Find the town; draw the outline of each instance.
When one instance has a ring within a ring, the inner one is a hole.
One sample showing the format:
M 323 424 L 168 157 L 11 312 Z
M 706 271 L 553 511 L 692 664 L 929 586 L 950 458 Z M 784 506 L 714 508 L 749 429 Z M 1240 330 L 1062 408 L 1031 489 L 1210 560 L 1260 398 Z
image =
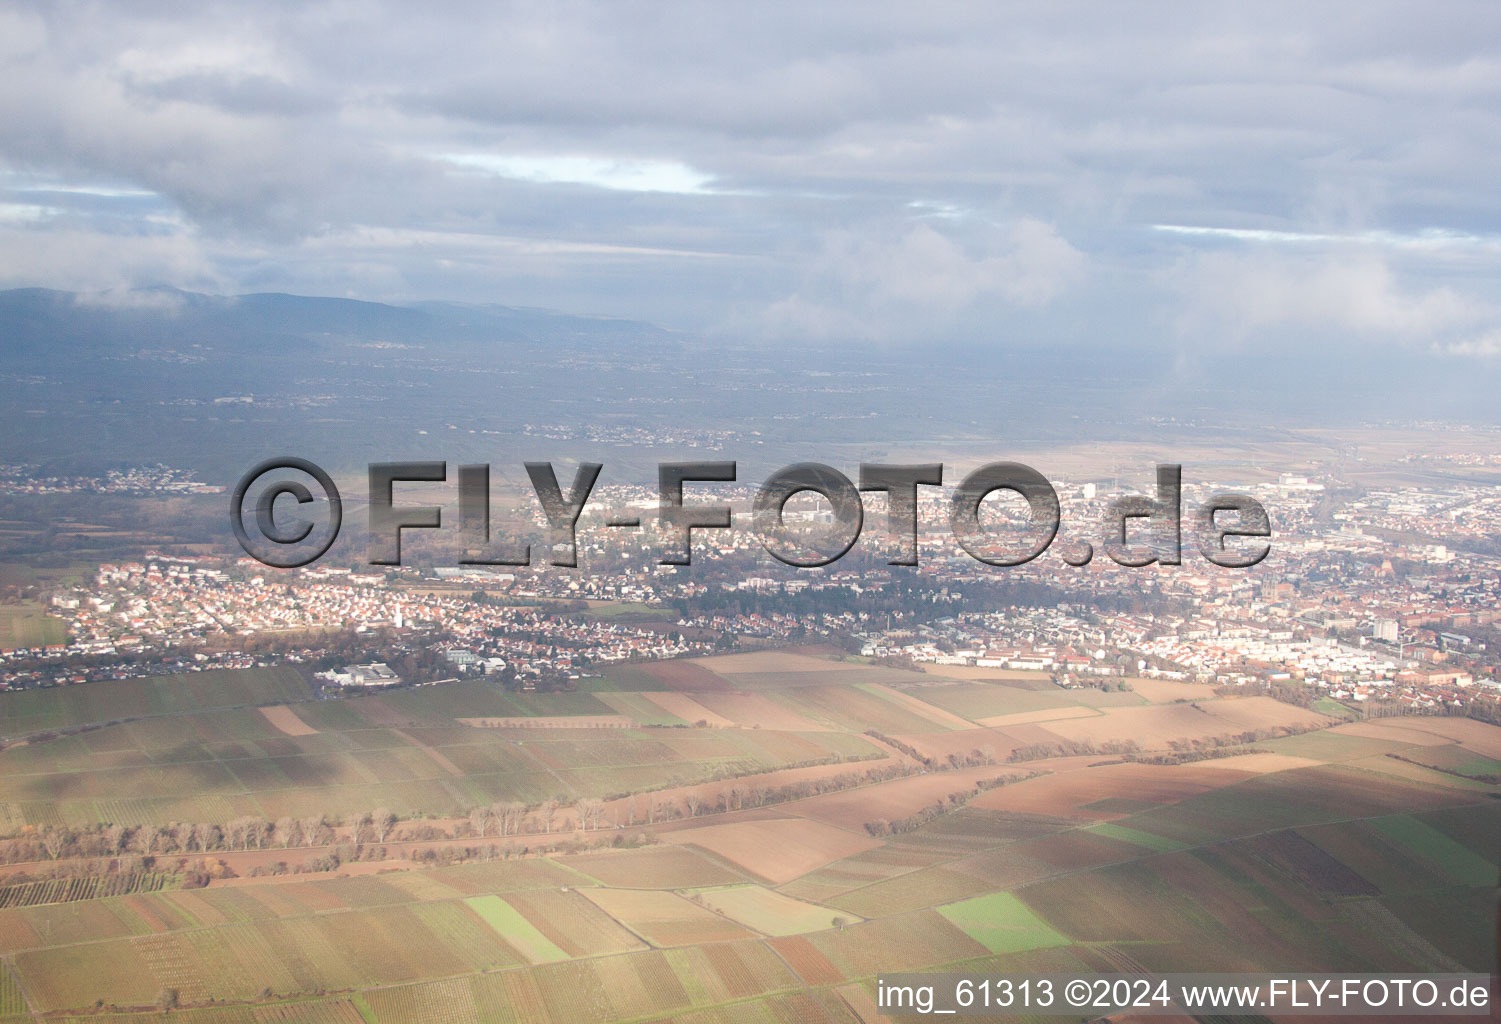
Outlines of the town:
M 577 570 L 544 565 L 508 568 L 436 563 L 428 555 L 405 567 L 321 564 L 279 571 L 237 554 L 154 554 L 99 566 L 85 585 L 41 595 L 67 628 L 64 642 L 0 650 L 0 688 L 19 689 L 196 669 L 287 663 L 306 665 L 330 689 L 419 684 L 484 674 L 517 689 L 567 689 L 602 666 L 817 639 L 889 665 L 965 665 L 1048 672 L 1060 686 L 1106 686 L 1129 677 L 1154 677 L 1276 692 L 1306 705 L 1490 715 L 1501 690 L 1496 640 L 1501 556 L 1481 529 L 1498 502 L 1485 488 L 1379 490 L 1334 504 L 1320 480 L 1285 473 L 1256 490 L 1272 511 L 1278 555 L 1270 564 L 1238 571 L 1205 563 L 1148 567 L 1078 566 L 1053 556 L 998 571 L 971 559 L 942 524 L 947 498 L 937 487 L 919 498 L 921 569 L 883 564 L 899 538 L 868 536 L 861 565 L 796 571 L 767 556 L 743 514 L 733 529 L 696 533 L 693 566 L 661 565 L 652 556 L 651 541 L 606 528 L 607 510 L 652 508 L 656 498 L 648 487 L 600 487 L 579 524 Z M 1112 507 L 1104 486 L 1088 482 L 1058 487 L 1065 524 L 1100 523 Z M 787 518 L 815 531 L 832 519 L 831 509 L 805 497 L 788 504 Z M 744 509 L 754 496 L 744 485 L 710 493 Z M 517 508 L 511 515 L 542 522 L 538 509 Z

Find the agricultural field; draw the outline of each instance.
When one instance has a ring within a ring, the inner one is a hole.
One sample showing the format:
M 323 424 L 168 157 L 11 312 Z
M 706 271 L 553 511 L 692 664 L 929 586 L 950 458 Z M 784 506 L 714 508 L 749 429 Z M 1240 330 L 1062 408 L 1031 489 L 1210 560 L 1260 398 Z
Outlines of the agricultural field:
M 831 862 L 881 844 L 868 836 L 811 820 L 785 818 L 717 825 L 664 833 L 662 839 L 675 843 L 689 843 L 703 848 L 754 874 L 773 882 L 785 882 Z
M 1036 678 L 949 678 L 885 669 L 801 649 L 611 668 L 592 685 L 570 693 L 510 694 L 486 680 L 317 702 L 296 673 L 217 673 L 139 681 L 103 702 L 87 686 L 0 696 L 0 706 L 28 732 L 99 726 L 0 750 L 0 829 L 31 836 L 68 823 L 86 829 L 297 817 L 328 819 L 319 843 L 215 852 L 222 873 L 185 886 L 207 855 L 182 848 L 127 873 L 99 867 L 72 879 L 0 880 L 0 1018 L 87 1012 L 100 1000 L 121 1021 L 146 1021 L 163 990 L 175 990 L 185 1022 L 389 1024 L 406 1021 L 856 1021 L 869 1012 L 873 977 L 893 969 L 1262 970 L 1293 963 L 1311 970 L 1479 970 L 1494 961 L 1501 786 L 1489 783 L 1501 729 L 1444 718 L 1343 722 L 1264 698 L 1219 698 L 1146 679 L 1134 691 L 1064 690 Z M 1233 748 L 1231 756 L 1167 765 L 1085 753 L 1005 762 L 1014 747 L 1131 738 L 1160 751 L 1193 739 L 1282 727 L 1312 730 Z M 378 806 L 403 819 L 379 841 L 349 823 Z M 498 814 L 519 802 L 529 829 L 512 835 L 475 808 Z M 927 767 L 865 732 L 870 728 L 934 756 Z M 585 830 L 578 800 L 602 799 L 594 826 Z M 946 756 L 976 753 L 995 762 L 951 768 Z M 558 801 L 550 831 L 541 831 L 543 803 Z
M 1176 803 L 1232 785 L 1250 775 L 1205 768 L 1200 764 L 1165 766 L 1127 763 L 1105 765 L 1085 771 L 1055 772 L 983 793 L 970 803 L 973 807 L 1001 811 L 1066 817 L 1093 821 L 1118 819 L 1123 814 Z M 1131 800 L 1124 812 L 1119 805 L 1106 801 Z
M 703 706 L 743 728 L 762 729 L 797 732 L 815 732 L 828 731 L 829 727 L 818 723 L 761 694 L 740 692 L 714 692 L 693 695 Z
M 1210 739 L 1260 730 L 1321 728 L 1333 723 L 1329 717 L 1276 701 L 1269 697 L 1248 697 L 1191 703 L 1108 708 L 1099 716 L 1051 721 L 1044 728 L 1063 741 L 1100 743 L 1133 741 L 1148 749 L 1159 749 L 1174 741 Z
M 1440 746 L 1426 746 L 1404 753 L 1402 757 L 1431 768 L 1469 778 L 1501 777 L 1501 760 L 1483 755 L 1461 745 L 1455 744 Z
M 648 699 L 644 693 L 619 691 L 613 692 L 600 691 L 595 694 L 603 703 L 639 726 L 673 727 L 686 726 L 690 723 L 664 710 L 660 704 Z
M 550 940 L 511 904 L 495 895 L 469 897 L 465 903 L 496 935 L 518 951 L 529 963 L 542 963 L 569 958 L 567 954 Z
M 833 660 L 792 650 L 769 650 L 750 653 L 725 655 L 706 658 L 690 659 L 691 663 L 701 666 L 724 678 L 773 674 L 796 675 L 862 671 L 867 667 L 858 662 Z
M 671 889 L 719 886 L 745 881 L 746 876 L 723 861 L 692 846 L 672 845 L 636 850 L 614 850 L 570 856 L 558 859 L 560 863 L 607 886 Z
M 220 670 L 6 693 L 0 693 L 0 736 L 15 737 L 95 723 L 173 715 L 194 711 L 310 700 L 312 693 L 306 681 L 294 669 L 279 667 L 236 670 Z
M 760 933 L 776 936 L 797 935 L 858 922 L 858 918 L 824 907 L 798 900 L 774 890 L 755 885 L 742 885 L 701 891 L 695 894 L 700 901 L 717 912 Z
M 674 660 L 633 665 L 613 666 L 605 670 L 604 677 L 620 690 L 642 692 L 673 690 L 688 692 L 710 692 L 733 689 L 732 685 L 699 660 Z
M 664 691 L 662 692 L 645 692 L 640 695 L 642 699 L 654 704 L 664 712 L 682 721 L 693 723 L 699 723 L 716 728 L 733 727 L 735 723 L 704 706 L 687 693 Z
M 937 908 L 939 913 L 993 953 L 1009 953 L 1068 944 L 1068 940 L 1034 914 L 1014 894 L 996 893 Z
M 978 724 L 987 724 L 983 720 L 1012 715 L 1095 706 L 1085 701 L 1127 705 L 1144 704 L 1142 698 L 1126 692 L 1105 694 L 1099 691 L 1066 690 L 1050 687 L 1045 690 L 1014 685 L 1015 681 L 974 681 L 945 683 L 924 681 L 903 686 L 904 691 L 926 703 Z
M 857 734 L 869 729 L 892 735 L 923 733 L 954 728 L 948 721 L 941 723 L 931 716 L 942 712 L 923 712 L 921 703 L 907 703 L 880 691 L 872 692 L 850 685 L 811 685 L 776 692 L 774 699 L 793 712 L 833 730 Z
M 874 756 L 877 751 L 860 736 L 837 732 L 786 733 L 767 729 L 640 729 L 624 717 L 585 714 L 593 705 L 610 710 L 590 694 L 502 696 L 481 688 L 428 687 L 425 692 L 454 710 L 469 712 L 480 702 L 509 701 L 496 709 L 534 711 L 482 727 L 406 712 L 393 704 L 394 694 L 337 702 L 279 703 L 146 717 L 61 738 L 0 749 L 0 822 L 15 828 L 53 824 L 163 824 L 176 820 L 222 822 L 237 816 L 297 817 L 387 806 L 401 816 L 466 814 L 474 805 L 516 799 L 533 804 L 548 798 L 581 799 L 777 770 L 787 765 Z M 225 701 L 286 700 L 286 688 L 301 686 L 301 676 L 232 676 Z M 216 673 L 167 678 L 181 695 L 186 679 L 196 684 L 188 707 L 208 702 Z M 0 695 L 0 707 L 9 698 L 68 698 L 110 685 L 97 685 Z M 579 715 L 540 714 L 571 705 Z M 153 694 L 149 687 L 133 687 L 124 696 Z M 58 789 L 59 773 L 67 773 L 67 788 Z M 137 710 L 150 711 L 143 697 Z
M 0 604 L 0 650 L 12 650 L 66 643 L 66 627 L 63 620 L 47 613 L 43 605 L 29 602 L 17 604 Z
M 580 890 L 591 902 L 655 947 L 690 946 L 752 937 L 750 931 L 695 901 L 667 891 L 599 888 L 586 888 Z

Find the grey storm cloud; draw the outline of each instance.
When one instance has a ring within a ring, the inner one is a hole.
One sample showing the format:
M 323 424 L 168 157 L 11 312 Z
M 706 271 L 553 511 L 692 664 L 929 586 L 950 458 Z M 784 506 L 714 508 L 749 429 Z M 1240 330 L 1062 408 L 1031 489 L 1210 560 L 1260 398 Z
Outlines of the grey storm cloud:
M 1494 352 L 1501 207 L 1494 188 L 1501 127 L 1501 7 L 1469 4 L 1054 5 L 930 4 L 740 5 L 579 2 L 442 4 L 438 9 L 345 0 L 312 4 L 8 3 L 0 17 L 0 283 L 110 290 L 156 282 L 226 291 L 275 289 L 381 299 L 454 298 L 637 316 L 696 330 L 828 338 L 963 336 L 1010 317 L 1041 337 L 1172 343 L 1273 333 L 1420 346 L 1471 356 Z M 1126 310 L 1137 336 L 1121 339 Z

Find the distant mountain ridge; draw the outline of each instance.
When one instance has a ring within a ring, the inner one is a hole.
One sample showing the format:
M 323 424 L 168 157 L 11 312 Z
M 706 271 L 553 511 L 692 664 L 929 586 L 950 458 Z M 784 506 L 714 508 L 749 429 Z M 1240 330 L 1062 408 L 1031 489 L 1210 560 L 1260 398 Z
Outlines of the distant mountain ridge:
M 159 462 L 222 474 L 272 453 L 310 451 L 322 458 L 357 462 L 415 452 L 488 459 L 502 451 L 500 438 L 525 438 L 529 423 L 564 424 L 583 431 L 600 415 L 594 396 L 604 388 L 632 394 L 668 393 L 660 377 L 682 364 L 683 338 L 652 324 L 534 309 L 427 302 L 406 306 L 347 299 L 267 293 L 223 297 L 160 287 L 102 296 L 34 288 L 0 292 L 0 463 L 84 470 Z M 627 405 L 637 423 L 641 408 Z
M 232 348 L 253 342 L 264 350 L 307 346 L 327 337 L 415 345 L 480 346 L 498 344 L 542 344 L 564 340 L 573 347 L 606 348 L 624 342 L 657 350 L 673 350 L 679 345 L 675 334 L 640 321 L 573 315 L 549 310 L 427 301 L 406 306 L 351 299 L 272 293 L 219 296 L 161 287 L 101 295 L 34 288 L 0 291 L 0 334 L 8 358 L 54 355 L 62 345 L 73 355 L 107 352 L 125 347 L 160 347 L 167 338 Z

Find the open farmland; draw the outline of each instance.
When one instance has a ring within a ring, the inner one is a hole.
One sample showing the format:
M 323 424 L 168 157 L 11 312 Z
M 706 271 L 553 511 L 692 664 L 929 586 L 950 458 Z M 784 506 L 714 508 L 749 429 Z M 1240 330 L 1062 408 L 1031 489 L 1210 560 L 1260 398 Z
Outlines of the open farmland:
M 708 890 L 697 894 L 697 898 L 717 912 L 750 928 L 767 935 L 784 936 L 824 930 L 838 920 L 844 924 L 855 923 L 850 915 L 792 898 L 782 893 L 756 885 L 743 885 Z
M 796 689 L 777 692 L 775 699 L 796 713 L 834 730 L 859 734 L 870 728 L 888 734 L 922 733 L 954 727 L 949 723 L 939 724 L 936 713 L 922 710 L 922 706 L 847 685 L 810 685 Z
M 977 720 L 980 725 L 995 728 L 1004 728 L 1005 726 L 1031 724 L 1073 718 L 1085 718 L 1094 717 L 1102 713 L 1094 708 L 1072 705 L 1055 708 L 1045 708 L 1029 711 L 985 717 Z
M 1208 759 L 1194 763 L 1202 768 L 1259 774 L 1315 766 L 1324 762 L 1314 759 L 1269 752 L 1256 752 Z
M 1440 717 L 1422 718 L 1379 719 L 1339 726 L 1335 731 L 1344 734 L 1365 736 L 1425 746 L 1457 744 L 1480 755 L 1501 760 L 1501 739 L 1496 728 L 1469 719 Z
M 667 891 L 601 888 L 588 888 L 580 890 L 590 901 L 636 934 L 657 947 L 696 945 L 752 937 L 745 928 L 684 897 Z
M 238 670 L 217 670 L 0 694 L 0 736 L 15 737 L 91 724 L 180 714 L 192 711 L 270 704 L 311 699 L 311 690 L 302 676 L 291 668 L 257 668 Z
M 683 726 L 691 724 L 678 717 L 663 710 L 659 704 L 647 698 L 644 693 L 616 691 L 614 692 L 600 692 L 595 694 L 601 702 L 638 725 L 647 726 Z
M 866 824 L 882 819 L 895 820 L 914 814 L 955 793 L 968 794 L 977 784 L 994 780 L 1020 778 L 1027 770 L 1006 766 L 986 766 L 947 772 L 934 772 L 901 778 L 870 789 L 858 789 L 812 797 L 800 802 L 796 809 L 799 814 L 853 832 L 864 833 Z
M 861 691 L 885 698 L 929 721 L 941 729 L 957 729 L 962 730 L 971 728 L 972 724 L 967 720 L 921 700 L 909 693 L 876 683 L 860 683 L 856 685 Z
M 810 820 L 794 818 L 780 818 L 687 829 L 663 834 L 666 841 L 700 846 L 760 877 L 778 883 L 788 881 L 823 865 L 880 844 L 866 835 Z
M 1086 771 L 1059 772 L 983 793 L 972 802 L 973 807 L 1036 814 L 1059 815 L 1090 820 L 1111 820 L 1124 816 L 1121 810 L 1106 803 L 1110 799 L 1126 798 L 1140 805 L 1168 805 L 1230 785 L 1250 775 L 1237 776 L 1234 772 L 1207 769 L 1198 764 L 1174 766 L 1123 763 L 1106 765 Z
M 1474 779 L 1483 779 L 1491 777 L 1501 777 L 1501 761 L 1478 753 L 1468 747 L 1457 744 L 1447 744 L 1440 746 L 1423 746 L 1403 753 L 1402 757 L 1435 769 Z
M 905 680 L 893 686 L 928 705 L 941 709 L 977 725 L 991 725 L 993 720 L 1018 715 L 1035 715 L 1039 717 L 1011 720 L 1018 722 L 1041 720 L 1046 712 L 1058 718 L 1083 717 L 1083 713 L 1097 708 L 1142 706 L 1146 703 L 1140 695 L 1124 691 L 1104 691 L 1087 688 L 1064 689 L 1045 684 L 1040 687 L 1034 682 L 1020 680 L 948 682 L 933 680 Z
M 1002 682 L 1020 685 L 1039 685 L 1046 686 L 1050 680 L 1045 673 L 1034 671 L 1014 670 L 984 666 L 952 665 L 931 664 L 923 666 L 923 673 L 944 678 L 963 680 L 977 680 L 989 682 Z
M 634 723 L 629 717 L 622 715 L 566 716 L 544 716 L 467 718 L 455 719 L 461 724 L 476 728 L 499 729 L 611 729 L 630 728 Z
M 959 902 L 938 908 L 940 913 L 993 953 L 1010 953 L 1052 946 L 1067 945 L 1068 941 L 1034 914 L 1012 894 L 998 893 Z
M 152 1005 L 163 988 L 176 989 L 187 1021 L 212 1012 L 240 1024 L 301 1020 L 401 1022 L 423 1015 L 478 1021 L 854 1019 L 849 996 L 880 972 L 985 963 L 1244 970 L 1281 962 L 1348 970 L 1468 968 L 1495 951 L 1484 895 L 1494 891 L 1501 834 L 1501 788 L 1443 772 L 1487 765 L 1493 727 L 1426 719 L 1378 720 L 1256 742 L 1257 752 L 1178 765 L 1103 760 L 1088 753 L 1005 763 L 1013 748 L 1144 736 L 1143 746 L 1327 720 L 1266 698 L 1183 700 L 1184 691 L 1063 690 L 1034 680 L 947 681 L 792 651 L 610 670 L 614 690 L 511 694 L 483 680 L 327 702 L 303 699 L 300 677 L 233 676 L 221 695 L 196 679 L 185 710 L 152 712 L 149 685 L 130 692 L 145 713 L 122 723 L 0 750 L 0 808 L 13 831 L 72 822 L 83 826 L 326 815 L 332 828 L 321 845 L 224 850 L 214 855 L 234 876 L 192 890 L 159 869 L 151 886 L 22 884 L 0 912 L 0 951 L 14 971 L 13 995 L 46 1012 Z M 382 805 L 404 817 L 371 857 L 327 864 L 328 853 L 356 848 L 349 817 Z M 476 829 L 471 811 L 522 804 L 526 831 L 504 835 L 496 817 Z M 894 745 L 862 735 L 870 727 L 936 758 L 926 771 Z M 587 831 L 575 800 L 608 796 Z M 560 800 L 550 832 L 540 832 L 547 800 Z M 1000 761 L 953 769 L 947 755 Z M 202 855 L 178 850 L 167 865 L 197 863 Z
M 66 639 L 66 625 L 64 621 L 47 613 L 44 606 L 32 603 L 0 604 L 0 650 L 13 650 L 27 648 L 35 648 L 64 643 Z
M 713 692 L 693 695 L 704 707 L 744 728 L 765 729 L 796 732 L 827 731 L 829 727 L 815 722 L 760 694 L 737 692 Z
M 886 843 L 801 818 L 719 824 L 691 822 L 662 836 L 717 852 L 672 845 L 577 855 L 553 862 L 506 861 L 410 874 L 431 884 L 393 885 L 406 874 L 185 893 L 151 893 L 87 902 L 116 923 L 81 919 L 69 929 L 51 906 L 12 912 L 34 915 L 5 928 L 20 979 L 44 1007 L 76 1006 L 84 991 L 149 1002 L 163 983 L 200 998 L 248 999 L 259 981 L 285 993 L 329 986 L 369 988 L 364 1001 L 399 1020 L 423 999 L 457 1007 L 528 1007 L 527 1016 L 616 1014 L 623 1006 L 661 1014 L 746 998 L 770 1000 L 798 985 L 766 946 L 734 934 L 783 935 L 778 951 L 814 989 L 869 977 L 896 964 L 912 969 L 1082 942 L 1130 942 L 1134 960 L 1160 970 L 1212 962 L 1247 969 L 1246 943 L 1335 968 L 1390 967 L 1406 961 L 1444 970 L 1470 961 L 1411 916 L 1430 912 L 1443 893 L 1474 885 L 1501 822 L 1495 803 L 1456 793 L 1453 814 L 1430 808 L 1434 795 L 1421 789 L 1382 795 L 1356 785 L 1299 808 L 1332 824 L 1352 811 L 1372 816 L 1351 822 L 1286 829 L 1223 844 L 1237 829 L 1220 827 L 1204 844 L 1165 837 L 1156 819 L 1227 791 L 1207 789 L 1202 768 L 1116 765 L 1091 768 L 1072 758 L 1057 774 L 988 792 L 986 799 L 1058 779 L 1080 779 L 1076 797 L 1052 782 L 1062 807 L 1107 802 L 1117 825 L 1095 836 L 1070 828 L 1066 819 L 972 809 Z M 761 886 L 738 884 L 722 864 L 736 857 L 755 875 L 788 877 L 813 865 L 815 875 L 904 848 L 923 857 L 896 856 L 886 868 L 892 899 L 868 884 L 856 899 L 821 906 Z M 1217 772 L 1242 807 L 1310 787 L 1251 788 L 1298 772 L 1259 776 Z M 1376 921 L 1407 953 L 1386 952 L 1340 922 L 1349 914 Z M 133 922 L 149 920 L 167 936 L 193 934 L 194 946 L 138 938 Z M 240 959 L 238 970 L 213 976 L 206 967 L 220 946 Z M 1332 918 L 1321 908 L 1331 892 L 1358 901 Z M 1392 856 L 1407 858 L 1408 868 L 1382 875 L 1369 862 Z M 664 890 L 674 883 L 707 886 L 694 901 Z M 367 951 L 359 964 L 339 957 L 343 947 Z M 1269 912 L 1285 923 L 1270 931 L 1259 919 Z M 101 968 L 84 973 L 83 948 Z M 1364 842 L 1338 839 L 1359 825 Z M 1451 900 L 1449 916 L 1476 912 Z M 576 891 L 570 880 L 585 874 L 592 882 Z M 1426 886 L 1412 885 L 1414 871 L 1426 872 Z M 640 951 L 645 943 L 668 947 L 665 953 Z
M 722 885 L 743 881 L 745 876 L 721 859 L 704 853 L 695 847 L 673 845 L 642 850 L 613 850 L 565 857 L 559 862 L 608 886 L 671 889 Z
M 726 678 L 744 675 L 827 673 L 861 671 L 867 667 L 857 662 L 845 662 L 788 650 L 769 650 L 750 653 L 725 655 L 706 658 L 690 659 L 690 663 L 700 666 Z
M 568 955 L 541 932 L 512 905 L 498 896 L 488 895 L 471 897 L 465 904 L 507 944 L 513 947 L 530 963 L 542 963 L 556 960 L 567 959 Z
M 601 728 L 595 715 L 526 715 L 509 717 L 494 728 L 473 728 L 460 721 L 399 712 L 387 694 L 381 698 L 199 711 L 145 718 L 54 740 L 0 749 L 0 818 L 21 825 L 164 824 L 175 820 L 223 822 L 238 816 L 342 816 L 351 810 L 387 806 L 400 815 L 462 815 L 478 804 L 517 799 L 533 804 L 548 798 L 605 797 L 722 777 L 774 772 L 784 766 L 875 754 L 865 738 L 838 732 L 785 733 L 771 730 L 637 729 L 625 718 L 610 718 L 611 728 Z M 457 711 L 491 699 L 483 689 L 447 694 L 448 686 L 427 691 Z M 510 697 L 509 707 L 555 711 L 555 695 Z M 90 686 L 5 695 L 0 700 L 86 691 Z M 254 696 L 285 696 L 256 681 Z M 245 700 L 244 686 L 230 700 Z
M 622 691 L 646 692 L 670 690 L 690 692 L 710 692 L 730 689 L 731 685 L 702 661 L 681 659 L 677 660 L 629 665 L 612 666 L 605 671 L 605 677 Z
M 713 727 L 729 727 L 737 724 L 707 708 L 687 694 L 675 692 L 644 692 L 641 697 L 655 704 L 665 712 L 681 720 L 691 723 L 702 722 Z
M 1139 694 L 1142 698 L 1152 703 L 1172 703 L 1182 701 L 1193 701 L 1214 700 L 1217 696 L 1212 685 L 1164 679 L 1130 677 L 1124 681 L 1132 692 Z
M 317 731 L 302 721 L 291 707 L 284 705 L 261 707 L 260 712 L 273 725 L 287 735 L 292 736 L 314 735 Z
M 1264 697 L 1251 697 L 1180 704 L 1105 708 L 1100 716 L 1052 721 L 1047 724 L 1046 731 L 1064 741 L 1101 743 L 1134 741 L 1145 749 L 1164 749 L 1174 742 L 1203 740 L 1261 730 L 1317 728 L 1333 724 L 1330 718 Z

